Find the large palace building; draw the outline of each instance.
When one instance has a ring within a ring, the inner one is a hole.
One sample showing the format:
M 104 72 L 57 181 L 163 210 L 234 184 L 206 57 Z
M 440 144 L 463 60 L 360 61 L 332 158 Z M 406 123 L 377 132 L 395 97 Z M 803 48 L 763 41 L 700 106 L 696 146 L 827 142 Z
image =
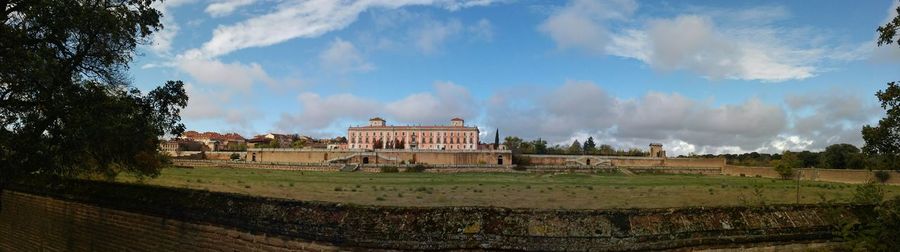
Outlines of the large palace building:
M 479 131 L 477 127 L 466 127 L 463 119 L 453 118 L 449 126 L 389 126 L 384 119 L 376 117 L 369 120 L 369 126 L 349 127 L 347 136 L 349 149 L 416 149 L 439 150 L 477 150 L 479 141 Z

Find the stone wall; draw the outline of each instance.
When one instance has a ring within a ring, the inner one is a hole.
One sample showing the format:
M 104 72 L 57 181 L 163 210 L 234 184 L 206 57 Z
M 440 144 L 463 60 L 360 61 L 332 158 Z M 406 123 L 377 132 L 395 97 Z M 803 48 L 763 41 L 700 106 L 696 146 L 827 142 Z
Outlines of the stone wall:
M 341 170 L 345 164 L 333 163 L 304 163 L 282 162 L 259 162 L 215 160 L 205 160 L 177 159 L 173 161 L 175 166 L 200 167 L 225 167 L 238 168 L 261 169 L 304 171 L 314 171 L 337 172 Z M 427 165 L 424 172 L 458 173 L 465 172 L 516 172 L 512 167 L 501 165 Z M 417 166 L 417 164 L 359 164 L 359 171 L 368 172 L 380 172 L 382 167 L 397 167 L 401 172 L 408 168 Z
M 758 246 L 820 244 L 831 241 L 829 210 L 820 206 L 804 205 L 790 206 L 650 209 L 574 210 L 545 210 L 480 207 L 401 207 L 367 206 L 295 201 L 173 188 L 80 181 L 64 181 L 53 186 L 14 185 L 2 193 L 2 206 L 0 216 L 0 248 L 11 251 L 56 250 L 188 250 L 211 249 L 231 250 L 326 249 L 468 249 L 511 250 L 647 250 L 713 248 L 745 248 Z M 865 207 L 835 206 L 840 218 L 855 218 L 855 213 Z
M 306 163 L 343 163 L 396 164 L 407 163 L 437 165 L 498 165 L 498 160 L 503 159 L 502 165 L 511 166 L 511 151 L 452 151 L 446 150 L 442 151 L 426 150 L 389 150 L 367 151 L 343 150 L 306 150 L 284 149 L 250 149 L 245 154 L 244 159 L 250 161 L 254 160 L 254 154 L 256 162 L 283 162 Z
M 867 170 L 854 170 L 832 169 L 804 168 L 797 169 L 800 173 L 801 179 L 803 180 L 848 183 L 865 183 L 874 178 L 874 172 Z M 722 168 L 722 175 L 741 176 L 775 178 L 780 178 L 780 175 L 771 167 L 759 167 L 741 166 L 727 165 Z M 892 184 L 900 184 L 900 172 L 896 171 L 887 171 L 891 174 L 889 180 L 885 183 Z
M 523 156 L 531 166 L 605 166 L 628 167 L 678 167 L 701 168 L 722 168 L 725 164 L 725 159 L 704 159 L 682 158 L 661 158 L 639 157 L 615 156 L 581 155 L 542 155 L 528 154 Z

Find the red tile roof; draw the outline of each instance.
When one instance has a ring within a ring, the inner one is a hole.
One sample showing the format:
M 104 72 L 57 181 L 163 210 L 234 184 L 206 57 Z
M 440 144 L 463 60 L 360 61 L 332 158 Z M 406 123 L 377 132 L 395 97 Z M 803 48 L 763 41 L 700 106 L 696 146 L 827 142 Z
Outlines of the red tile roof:
M 236 133 L 230 133 L 222 134 L 215 132 L 206 132 L 200 133 L 196 131 L 187 131 L 182 134 L 183 138 L 196 139 L 202 139 L 225 140 L 246 140 L 242 136 Z

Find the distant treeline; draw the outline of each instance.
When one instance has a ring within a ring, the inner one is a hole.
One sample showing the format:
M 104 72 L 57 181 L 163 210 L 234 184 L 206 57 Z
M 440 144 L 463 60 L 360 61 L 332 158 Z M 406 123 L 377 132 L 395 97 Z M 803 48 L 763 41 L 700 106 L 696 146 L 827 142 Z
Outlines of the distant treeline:
M 705 158 L 725 158 L 728 164 L 734 165 L 751 166 L 768 166 L 773 167 L 783 163 L 791 167 L 806 168 L 852 169 L 866 169 L 889 170 L 897 169 L 896 165 L 889 161 L 889 159 L 878 156 L 872 156 L 864 154 L 858 147 L 850 144 L 843 143 L 828 146 L 825 150 L 820 152 L 804 151 L 786 151 L 782 153 L 771 154 L 754 152 L 739 154 L 720 154 L 716 155 L 712 154 L 699 155 L 693 154 L 678 156 L 682 157 Z
M 572 144 L 567 146 L 557 144 L 549 147 L 547 142 L 539 138 L 531 141 L 527 141 L 515 136 L 510 136 L 505 138 L 502 144 L 504 145 L 515 154 L 544 154 L 567 155 L 597 155 L 620 156 L 649 156 L 648 152 L 639 148 L 621 149 L 614 149 L 611 145 L 605 144 L 597 145 L 591 136 L 582 143 L 575 139 Z

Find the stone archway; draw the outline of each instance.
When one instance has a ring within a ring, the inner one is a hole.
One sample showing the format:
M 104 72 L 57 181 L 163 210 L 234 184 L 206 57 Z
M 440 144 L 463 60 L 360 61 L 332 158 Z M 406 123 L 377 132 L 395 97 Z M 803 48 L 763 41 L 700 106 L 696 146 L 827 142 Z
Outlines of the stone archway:
M 502 155 L 498 155 L 497 164 L 499 165 L 503 165 L 504 163 L 503 157 Z
M 368 164 L 369 162 L 369 157 L 363 157 L 362 159 L 362 163 L 364 164 Z

